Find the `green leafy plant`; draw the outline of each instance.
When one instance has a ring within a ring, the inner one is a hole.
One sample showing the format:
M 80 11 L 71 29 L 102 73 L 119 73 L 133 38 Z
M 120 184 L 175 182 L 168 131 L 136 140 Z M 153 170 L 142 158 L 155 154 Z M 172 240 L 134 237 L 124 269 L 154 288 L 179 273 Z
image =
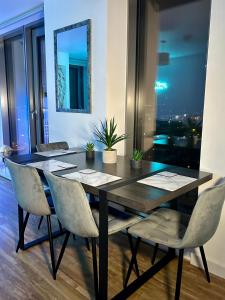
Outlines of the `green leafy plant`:
M 116 125 L 115 121 L 113 117 L 108 123 L 107 119 L 104 123 L 101 121 L 101 130 L 99 130 L 96 126 L 94 134 L 97 136 L 99 142 L 103 143 L 106 147 L 106 149 L 105 150 L 109 151 L 113 151 L 113 149 L 112 147 L 119 142 L 126 139 L 127 137 L 126 133 L 119 136 L 116 133 L 117 123 Z
M 143 156 L 143 152 L 141 150 L 135 149 L 132 156 L 132 160 L 138 161 L 142 160 Z
M 87 151 L 89 152 L 94 151 L 94 149 L 95 145 L 93 143 L 89 142 L 86 144 L 85 150 L 86 148 L 86 152 Z

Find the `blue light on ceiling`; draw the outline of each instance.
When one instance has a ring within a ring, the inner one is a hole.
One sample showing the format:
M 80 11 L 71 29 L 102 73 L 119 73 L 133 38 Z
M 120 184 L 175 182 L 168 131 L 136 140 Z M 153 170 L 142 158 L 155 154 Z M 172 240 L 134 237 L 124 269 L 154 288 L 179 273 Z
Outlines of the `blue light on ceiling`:
M 168 83 L 167 82 L 157 81 L 155 83 L 155 90 L 158 91 L 164 91 L 168 89 Z

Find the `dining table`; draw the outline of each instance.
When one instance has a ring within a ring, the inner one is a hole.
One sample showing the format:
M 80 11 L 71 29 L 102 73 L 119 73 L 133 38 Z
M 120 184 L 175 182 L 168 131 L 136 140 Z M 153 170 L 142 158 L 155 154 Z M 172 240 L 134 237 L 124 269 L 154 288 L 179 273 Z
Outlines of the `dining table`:
M 139 214 L 149 214 L 153 210 L 164 204 L 169 203 L 175 199 L 181 198 L 192 191 L 197 189 L 202 184 L 212 179 L 212 174 L 207 172 L 174 166 L 152 161 L 142 161 L 142 166 L 138 170 L 131 167 L 129 158 L 125 156 L 117 156 L 117 163 L 113 164 L 105 164 L 102 160 L 102 152 L 96 151 L 93 159 L 87 159 L 85 151 L 78 151 L 73 153 L 52 157 L 45 157 L 34 153 L 23 155 L 14 155 L 9 159 L 22 165 L 54 159 L 64 163 L 74 164 L 74 168 L 65 169 L 53 172 L 56 176 L 63 176 L 88 169 L 112 175 L 118 177 L 118 180 L 95 186 L 91 185 L 86 182 L 82 182 L 85 191 L 98 199 L 99 203 L 99 293 L 98 298 L 102 300 L 108 299 L 108 217 L 109 206 L 112 204 L 118 205 L 127 211 Z M 114 296 L 113 299 L 126 299 L 177 256 L 173 249 L 168 249 L 164 256 L 157 262 Z M 194 179 L 191 182 L 175 190 L 170 190 L 141 183 L 138 181 L 151 177 L 162 172 L 169 172 Z M 42 242 L 48 238 L 47 236 L 26 244 L 22 243 L 21 246 L 22 250 Z M 18 206 L 18 216 L 19 232 L 20 234 L 23 222 L 23 210 Z M 58 236 L 63 232 L 55 232 L 52 236 Z M 39 170 L 40 175 L 43 176 L 43 172 Z

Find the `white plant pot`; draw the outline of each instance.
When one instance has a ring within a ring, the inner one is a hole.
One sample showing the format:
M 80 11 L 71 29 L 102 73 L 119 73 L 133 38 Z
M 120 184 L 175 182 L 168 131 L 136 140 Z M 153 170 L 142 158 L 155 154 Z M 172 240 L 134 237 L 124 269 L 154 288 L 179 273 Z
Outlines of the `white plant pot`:
M 108 151 L 104 150 L 103 153 L 103 163 L 112 164 L 117 162 L 117 150 Z

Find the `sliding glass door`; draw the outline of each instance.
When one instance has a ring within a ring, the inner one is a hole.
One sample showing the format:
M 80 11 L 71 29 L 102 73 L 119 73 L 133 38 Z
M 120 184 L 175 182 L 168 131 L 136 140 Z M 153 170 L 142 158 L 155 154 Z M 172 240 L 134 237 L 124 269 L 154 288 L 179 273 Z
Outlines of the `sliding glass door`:
M 45 39 L 43 35 L 42 37 L 40 37 L 38 41 L 39 43 L 39 57 L 40 65 L 39 63 L 40 69 L 40 79 L 39 83 L 40 87 L 40 102 L 39 100 L 41 112 L 41 142 L 44 143 L 48 143 L 49 141 L 49 134 L 48 113 L 48 105 L 47 90 L 46 69 L 46 65 L 45 44 Z
M 19 30 L 1 38 L 0 49 L 0 89 L 3 135 L 3 143 L 10 146 L 19 154 L 24 154 L 35 150 L 37 143 L 48 143 L 48 107 L 47 94 L 46 75 L 45 52 L 45 40 L 43 23 L 38 22 L 37 24 L 28 25 Z
M 40 27 L 31 30 L 32 42 L 32 59 L 33 79 L 34 77 L 33 84 L 34 92 L 33 99 L 33 103 L 30 104 L 33 108 L 32 115 L 31 114 L 33 125 L 35 134 L 33 137 L 34 142 L 34 146 L 41 143 L 48 143 L 49 139 L 48 120 L 48 104 L 47 93 L 46 70 L 45 47 L 45 42 L 44 27 Z
M 10 38 L 5 41 L 5 53 L 6 67 L 7 87 L 8 103 L 9 117 L 10 139 L 10 146 L 16 151 L 21 154 L 23 153 L 27 153 L 30 151 L 30 147 L 29 116 L 29 103 L 27 95 L 26 76 L 25 64 L 24 57 L 24 41 L 22 35 L 17 35 L 16 37 Z

